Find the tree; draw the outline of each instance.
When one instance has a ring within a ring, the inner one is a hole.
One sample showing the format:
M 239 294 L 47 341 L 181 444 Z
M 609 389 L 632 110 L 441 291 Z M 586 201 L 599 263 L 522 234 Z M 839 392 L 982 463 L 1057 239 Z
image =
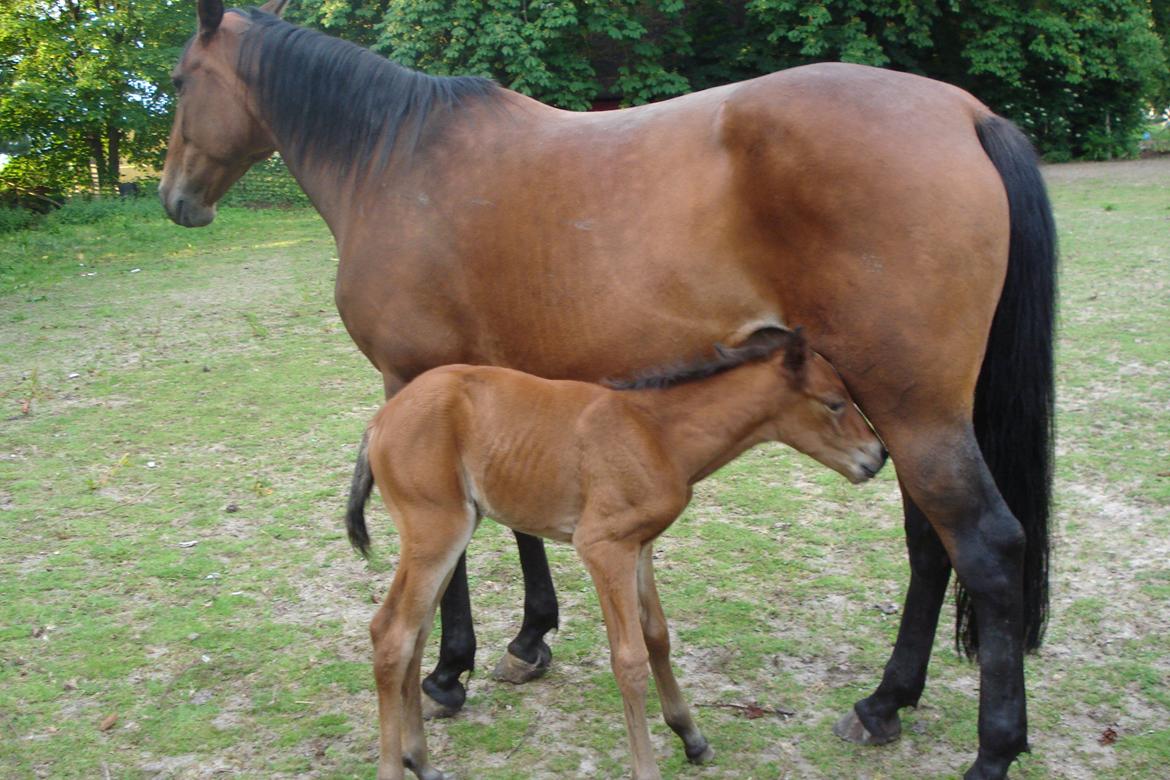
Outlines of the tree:
M 113 191 L 120 177 L 120 163 L 123 158 L 156 162 L 168 128 L 171 99 L 166 88 L 169 73 L 194 25 L 191 4 L 174 0 L 8 0 L 0 9 L 0 141 L 14 158 L 0 173 L 3 183 L 13 188 L 66 190 L 89 182 L 91 165 L 101 190 Z
M 508 87 L 564 108 L 585 109 L 597 98 L 616 97 L 627 103 L 640 103 L 689 91 L 689 82 L 677 71 L 677 65 L 690 51 L 688 35 L 679 22 L 684 8 L 683 0 L 644 0 L 640 2 L 597 2 L 593 0 L 548 0 L 536 4 L 523 0 L 455 0 L 451 2 L 399 2 L 389 3 L 375 48 L 400 63 L 436 74 L 471 74 L 491 77 Z
M 391 0 L 303 0 L 290 4 L 282 17 L 295 23 L 316 28 L 367 48 L 374 47 L 378 42 L 383 21 L 391 5 Z

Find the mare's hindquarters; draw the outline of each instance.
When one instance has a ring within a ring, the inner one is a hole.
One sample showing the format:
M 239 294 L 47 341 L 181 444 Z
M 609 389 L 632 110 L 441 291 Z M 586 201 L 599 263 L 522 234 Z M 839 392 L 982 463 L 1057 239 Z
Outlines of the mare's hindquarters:
M 890 449 L 903 491 L 912 574 L 898 639 L 880 687 L 840 723 L 837 732 L 858 742 L 881 743 L 899 736 L 898 708 L 918 702 L 951 566 L 955 570 L 980 629 L 980 752 L 971 777 L 1002 777 L 1015 756 L 1027 746 L 1022 651 L 1038 639 L 1045 605 L 1047 500 L 1050 478 L 1054 245 L 1050 210 L 1031 150 L 1021 133 L 956 89 L 914 77 L 825 66 L 814 69 L 778 103 L 746 102 L 724 112 L 747 209 L 755 209 L 759 236 L 775 248 L 777 283 L 786 320 L 807 325 L 814 347 L 832 361 Z

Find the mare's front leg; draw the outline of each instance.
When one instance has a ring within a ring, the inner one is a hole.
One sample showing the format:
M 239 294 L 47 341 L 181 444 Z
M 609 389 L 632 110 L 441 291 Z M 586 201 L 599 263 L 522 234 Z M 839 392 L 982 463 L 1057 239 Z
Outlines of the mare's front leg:
M 496 679 L 518 684 L 540 677 L 548 670 L 552 653 L 542 638 L 548 631 L 558 626 L 558 610 L 555 592 L 542 541 L 534 537 L 516 532 L 525 586 L 525 608 L 522 628 L 493 672 Z M 473 670 L 477 644 L 473 626 L 464 553 L 460 558 L 440 603 L 441 625 L 440 655 L 435 668 L 423 681 L 422 689 L 426 696 L 424 707 L 428 718 L 451 717 L 461 709 L 466 699 L 466 689 L 461 679 L 463 674 Z
M 881 745 L 897 739 L 901 735 L 900 708 L 917 705 L 925 684 L 928 665 L 941 609 L 951 572 L 950 562 L 939 538 L 923 514 L 903 488 L 904 523 L 911 574 L 896 642 L 880 684 L 873 694 L 859 701 L 834 727 L 834 732 L 843 739 L 864 745 Z
M 460 556 L 440 602 L 441 634 L 439 658 L 435 668 L 422 682 L 422 691 L 425 695 L 423 710 L 427 718 L 451 717 L 461 709 L 466 699 L 466 689 L 461 680 L 462 674 L 473 671 L 476 648 L 476 640 L 472 620 L 466 569 L 466 552 Z
M 522 569 L 525 589 L 524 612 L 522 627 L 491 674 L 494 679 L 515 684 L 521 684 L 543 676 L 551 664 L 551 651 L 544 639 L 545 633 L 559 627 L 558 605 L 542 539 L 516 531 L 515 535 Z

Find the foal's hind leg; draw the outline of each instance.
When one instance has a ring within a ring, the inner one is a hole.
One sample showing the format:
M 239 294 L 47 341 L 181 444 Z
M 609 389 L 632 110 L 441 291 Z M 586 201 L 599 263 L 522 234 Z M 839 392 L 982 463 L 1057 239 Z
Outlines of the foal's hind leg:
M 834 727 L 834 733 L 848 741 L 870 745 L 884 744 L 901 736 L 901 726 L 898 710 L 906 706 L 916 706 L 923 689 L 941 607 L 944 600 L 951 570 L 949 559 L 939 538 L 921 511 L 903 488 L 904 522 L 911 574 L 897 639 L 880 684 L 872 695 L 858 702 Z
M 422 652 L 429 630 L 436 602 L 473 530 L 474 523 L 452 513 L 419 512 L 403 511 L 396 519 L 402 539 L 399 566 L 384 603 L 372 620 L 370 628 L 374 652 L 374 668 L 378 691 L 380 734 L 379 780 L 401 780 L 405 766 L 423 780 L 441 780 L 444 774 L 429 765 L 422 719 L 418 676 Z
M 697 765 L 713 760 L 714 752 L 694 722 L 691 712 L 682 694 L 670 664 L 670 641 L 668 628 L 654 580 L 652 561 L 653 544 L 647 543 L 642 547 L 638 564 L 638 590 L 642 631 L 649 654 L 650 667 L 654 677 L 665 721 L 682 740 L 688 760 Z

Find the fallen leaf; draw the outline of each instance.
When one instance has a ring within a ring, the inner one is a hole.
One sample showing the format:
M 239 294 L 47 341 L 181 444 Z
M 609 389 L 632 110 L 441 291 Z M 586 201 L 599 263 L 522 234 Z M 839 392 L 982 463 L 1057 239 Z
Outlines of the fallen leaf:
M 1111 726 L 1104 730 L 1098 740 L 1099 744 L 1106 746 L 1115 744 L 1118 738 L 1118 732 Z
M 744 717 L 750 720 L 758 719 L 765 714 L 765 710 L 757 705 L 753 704 L 745 705 L 744 712 Z
M 119 716 L 115 713 L 109 715 L 99 723 L 98 729 L 103 732 L 110 731 L 116 723 Z

